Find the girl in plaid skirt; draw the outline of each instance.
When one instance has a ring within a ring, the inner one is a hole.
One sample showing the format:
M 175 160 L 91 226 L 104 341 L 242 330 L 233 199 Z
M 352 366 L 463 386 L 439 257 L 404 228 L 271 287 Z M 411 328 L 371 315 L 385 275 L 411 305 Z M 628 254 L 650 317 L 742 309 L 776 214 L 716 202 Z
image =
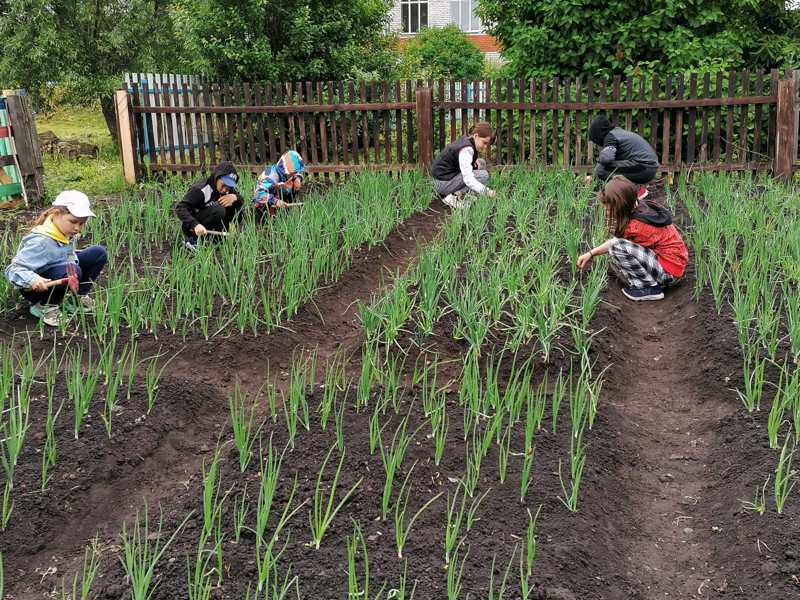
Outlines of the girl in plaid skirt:
M 623 294 L 632 301 L 660 300 L 664 298 L 663 289 L 677 284 L 683 276 L 688 260 L 687 248 L 672 220 L 672 214 L 668 209 L 655 203 L 637 199 L 638 186 L 619 174 L 613 177 L 599 193 L 599 199 L 616 225 L 614 237 L 578 257 L 577 265 L 581 270 L 597 255 L 609 253 L 620 274 L 627 284 L 622 290 Z

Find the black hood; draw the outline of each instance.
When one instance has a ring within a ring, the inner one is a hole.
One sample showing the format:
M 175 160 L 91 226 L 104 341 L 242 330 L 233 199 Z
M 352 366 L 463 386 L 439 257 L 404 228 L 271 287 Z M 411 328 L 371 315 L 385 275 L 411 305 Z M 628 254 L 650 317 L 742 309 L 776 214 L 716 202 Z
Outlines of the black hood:
M 593 119 L 589 128 L 589 139 L 595 144 L 601 146 L 603 145 L 605 138 L 614 127 L 604 114 L 600 114 Z
M 238 175 L 235 167 L 233 163 L 229 161 L 222 161 L 213 168 L 211 176 L 208 181 L 215 189 L 216 180 L 225 175 L 233 174 L 235 180 L 238 182 Z
M 669 209 L 653 202 L 649 202 L 642 200 L 634 210 L 631 216 L 631 218 L 656 227 L 665 227 L 672 224 L 672 214 Z

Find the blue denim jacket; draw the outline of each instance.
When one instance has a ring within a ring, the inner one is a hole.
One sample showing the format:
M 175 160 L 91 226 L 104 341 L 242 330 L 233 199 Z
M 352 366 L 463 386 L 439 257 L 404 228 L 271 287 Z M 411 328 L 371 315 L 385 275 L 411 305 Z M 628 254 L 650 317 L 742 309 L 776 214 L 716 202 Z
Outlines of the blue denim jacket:
M 11 284 L 18 288 L 28 288 L 40 272 L 70 262 L 77 263 L 76 246 L 79 236 L 73 237 L 69 244 L 63 244 L 49 237 L 39 233 L 31 233 L 22 238 L 18 251 L 5 271 L 5 276 Z

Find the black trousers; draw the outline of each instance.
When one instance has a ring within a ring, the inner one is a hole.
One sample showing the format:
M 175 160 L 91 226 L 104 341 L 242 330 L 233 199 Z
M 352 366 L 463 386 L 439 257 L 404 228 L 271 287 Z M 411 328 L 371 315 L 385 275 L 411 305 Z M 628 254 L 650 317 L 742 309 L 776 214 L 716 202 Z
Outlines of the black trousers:
M 654 179 L 657 171 L 657 167 L 647 165 L 643 165 L 629 161 L 621 161 L 609 168 L 605 165 L 598 163 L 595 170 L 595 176 L 600 180 L 604 182 L 614 175 L 622 175 L 631 181 L 638 184 L 646 184 Z
M 198 211 L 192 216 L 207 229 L 214 231 L 220 231 L 225 230 L 232 221 L 237 218 L 238 214 L 241 210 L 242 206 L 231 206 L 226 208 L 215 202 Z M 194 231 L 184 224 L 182 226 L 183 233 L 187 237 L 194 237 Z

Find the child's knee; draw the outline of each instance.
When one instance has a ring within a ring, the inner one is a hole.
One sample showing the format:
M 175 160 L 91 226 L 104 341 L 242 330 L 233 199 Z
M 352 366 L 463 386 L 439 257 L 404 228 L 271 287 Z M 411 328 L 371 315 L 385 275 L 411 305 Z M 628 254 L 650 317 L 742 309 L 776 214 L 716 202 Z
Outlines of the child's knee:
M 488 171 L 484 170 L 475 170 L 474 174 L 476 178 L 480 183 L 485 184 L 487 183 L 489 179 L 489 175 Z

